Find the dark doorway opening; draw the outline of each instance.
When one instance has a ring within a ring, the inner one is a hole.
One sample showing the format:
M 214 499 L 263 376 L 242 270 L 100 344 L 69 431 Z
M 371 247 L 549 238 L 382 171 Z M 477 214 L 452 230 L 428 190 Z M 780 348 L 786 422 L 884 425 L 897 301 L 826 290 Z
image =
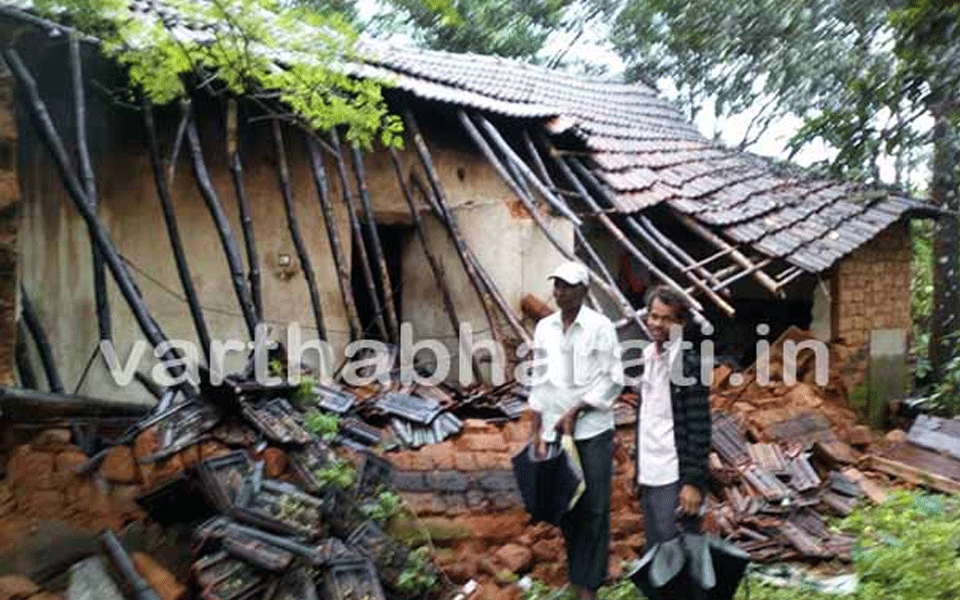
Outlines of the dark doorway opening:
M 352 259 L 351 285 L 361 325 L 363 329 L 363 338 L 385 341 L 377 324 L 376 303 L 384 311 L 384 284 L 374 250 L 374 245 L 365 223 L 362 228 L 363 232 L 363 241 L 366 248 L 375 285 L 375 291 L 378 303 L 374 302 L 368 288 L 362 266 L 362 256 L 356 243 L 353 244 Z M 411 238 L 412 228 L 402 225 L 389 225 L 377 224 L 376 229 L 383 251 L 392 290 L 395 314 L 401 319 L 403 282 L 402 259 L 405 248 Z M 385 322 L 387 317 L 383 314 Z

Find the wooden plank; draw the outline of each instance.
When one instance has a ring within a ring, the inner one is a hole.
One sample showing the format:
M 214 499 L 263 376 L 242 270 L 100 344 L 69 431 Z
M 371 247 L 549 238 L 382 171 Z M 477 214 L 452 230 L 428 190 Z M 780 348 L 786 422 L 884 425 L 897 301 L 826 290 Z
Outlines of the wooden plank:
M 909 482 L 924 486 L 945 493 L 960 495 L 960 482 L 936 473 L 925 471 L 911 465 L 875 455 L 869 455 L 866 459 L 867 466 L 871 469 L 889 474 Z

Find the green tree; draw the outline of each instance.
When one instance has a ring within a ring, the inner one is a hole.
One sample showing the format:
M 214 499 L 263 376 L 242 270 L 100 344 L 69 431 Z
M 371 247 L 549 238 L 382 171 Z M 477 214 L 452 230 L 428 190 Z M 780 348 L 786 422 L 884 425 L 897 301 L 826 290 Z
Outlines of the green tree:
M 611 15 L 617 6 L 616 0 L 382 0 L 383 10 L 370 27 L 370 31 L 383 33 L 391 30 L 406 33 L 417 43 L 427 48 L 457 52 L 468 52 L 521 59 L 553 65 L 560 64 L 571 45 L 582 38 L 602 17 Z M 541 53 L 550 38 L 563 35 L 569 41 L 553 54 L 545 56 Z

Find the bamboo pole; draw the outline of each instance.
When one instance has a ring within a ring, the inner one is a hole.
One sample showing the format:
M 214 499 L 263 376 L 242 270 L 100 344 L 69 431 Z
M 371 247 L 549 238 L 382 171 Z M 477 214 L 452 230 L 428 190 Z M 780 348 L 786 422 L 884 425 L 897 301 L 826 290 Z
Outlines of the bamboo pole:
M 321 157 L 320 150 L 314 137 L 308 133 L 305 137 L 314 181 L 325 227 L 338 278 L 338 282 L 347 315 L 351 333 L 351 339 L 359 339 L 363 334 L 353 294 L 348 265 L 349 263 L 344 253 L 336 226 L 336 219 L 328 195 L 328 184 Z
M 77 32 L 70 32 L 69 37 L 69 47 L 72 87 L 74 99 L 77 154 L 77 161 L 82 183 L 92 210 L 96 211 L 97 195 L 95 179 L 87 143 L 85 92 L 83 87 L 80 42 Z M 111 318 L 105 278 L 105 269 L 101 252 L 93 241 L 91 232 L 90 237 L 92 261 L 94 292 L 99 335 L 99 339 L 108 340 L 112 338 Z
M 627 223 L 634 229 L 635 233 L 641 237 L 649 246 L 655 250 L 670 264 L 675 268 L 682 271 L 683 267 L 681 262 L 655 239 L 656 238 L 635 221 L 631 219 L 627 219 Z M 697 278 L 688 274 L 687 276 L 693 285 L 702 291 L 719 307 L 731 318 L 735 313 L 735 310 L 713 290 Z
M 492 309 L 494 302 L 492 281 L 481 275 L 482 267 L 469 250 L 460 232 L 458 223 L 448 204 L 431 156 L 411 110 L 406 112 L 406 123 L 414 142 L 421 163 L 428 178 L 439 212 L 438 216 L 445 224 L 470 280 L 481 301 L 493 335 L 499 341 L 499 333 Z M 497 302 L 501 311 L 505 315 L 512 326 L 527 344 L 532 340 L 516 316 L 505 302 Z
M 305 244 L 302 237 L 297 216 L 284 144 L 279 120 L 273 119 L 271 123 L 277 157 L 277 167 L 279 184 L 281 189 L 287 220 L 288 228 L 303 271 L 311 301 L 319 339 L 326 340 L 327 336 L 322 315 L 322 309 L 314 273 Z
M 645 266 L 664 283 L 682 295 L 685 299 L 694 309 L 694 314 L 703 317 L 700 313 L 703 308 L 701 304 L 658 267 L 639 250 L 612 221 L 609 216 L 605 214 L 589 194 L 581 195 L 601 222 L 621 245 L 633 256 Z M 604 191 L 584 166 L 574 159 L 571 163 L 578 174 L 591 184 L 600 194 L 605 195 Z M 565 164 L 565 161 L 559 160 Z
M 377 293 L 364 238 L 353 202 L 348 184 L 346 169 L 339 138 L 335 129 L 331 129 L 330 135 L 337 173 L 342 195 L 348 214 L 355 244 L 359 254 L 362 272 L 369 296 L 375 312 L 375 322 L 383 340 L 390 340 L 379 297 Z
M 746 269 L 750 269 L 755 279 L 770 291 L 778 296 L 783 297 L 783 292 L 778 287 L 776 283 L 766 273 L 753 268 L 755 264 L 751 261 L 733 246 L 686 215 L 678 215 L 681 222 L 685 225 L 693 232 L 718 248 L 724 250 L 729 250 L 731 259 L 739 264 Z
M 27 389 L 38 389 L 37 378 L 30 362 L 28 347 L 26 343 L 26 339 L 29 334 L 22 320 L 18 320 L 16 337 L 14 349 L 15 364 L 20 381 L 21 387 Z
M 403 170 L 396 148 L 390 147 L 388 149 L 401 191 L 408 205 L 413 223 L 429 266 L 440 290 L 445 311 L 450 319 L 453 332 L 459 333 L 460 323 L 453 298 L 446 281 L 441 263 L 433 253 L 427 240 L 423 225 L 423 223 L 403 174 Z M 471 354 L 474 375 L 479 381 L 481 378 L 481 371 L 476 357 Z
M 688 272 L 692 270 L 705 267 L 708 264 L 720 258 L 729 254 L 731 250 L 720 250 L 700 260 L 693 262 L 684 269 L 684 272 Z
M 206 350 L 211 349 L 211 341 L 183 247 L 172 199 L 163 168 L 153 116 L 153 108 L 148 99 L 144 96 L 142 108 L 147 136 L 147 141 L 155 183 L 163 214 L 168 237 L 171 245 L 178 274 L 201 347 Z
M 49 417 L 62 418 L 95 416 L 112 417 L 126 416 L 137 417 L 144 416 L 150 412 L 150 407 L 142 404 L 57 392 L 45 392 L 0 386 L 0 409 L 12 417 L 21 416 L 26 418 Z
M 150 315 L 128 271 L 120 259 L 96 213 L 91 210 L 85 193 L 76 175 L 70 168 L 67 154 L 54 126 L 45 104 L 41 98 L 34 79 L 15 49 L 6 46 L 0 52 L 25 95 L 26 108 L 33 119 L 40 138 L 47 147 L 68 193 L 79 213 L 93 231 L 96 244 L 100 247 L 106 264 L 133 314 L 141 330 L 155 348 L 168 340 Z M 175 359 L 181 359 L 181 354 L 169 347 L 162 357 L 165 363 Z M 184 371 L 179 364 L 167 368 L 175 378 Z
M 167 173 L 168 181 L 172 183 L 175 178 L 176 168 L 188 124 L 191 118 L 192 110 L 192 105 L 190 100 L 183 100 L 180 105 L 181 111 L 181 118 L 177 128 L 171 150 L 171 154 L 167 162 L 168 171 Z
M 521 201 L 528 213 L 547 238 L 562 255 L 569 260 L 573 261 L 577 260 L 576 256 L 564 246 L 549 229 L 533 201 L 509 174 L 504 163 L 500 161 L 480 132 L 473 124 L 463 111 L 459 111 L 458 115 L 464 128 L 487 159 L 512 191 Z M 596 284 L 618 303 L 626 316 L 634 311 L 624 297 L 619 292 L 614 284 L 609 284 L 592 270 L 588 270 L 589 274 Z M 579 226 L 574 223 L 574 230 L 576 238 L 587 251 L 591 259 L 603 268 L 602 262 L 582 233 Z M 566 210 L 570 212 L 562 200 L 557 199 Z
M 681 270 L 685 274 L 692 271 L 714 285 L 718 284 L 719 282 L 710 271 L 700 266 L 696 266 L 696 260 L 681 247 L 655 227 L 652 221 L 642 214 L 635 218 L 629 215 L 627 218 L 634 227 L 638 223 L 642 226 L 665 247 L 673 251 L 676 256 L 687 265 Z
M 368 189 L 362 155 L 357 144 L 353 143 L 351 147 L 351 153 L 358 194 L 360 199 L 373 252 L 373 256 L 379 267 L 384 300 L 384 310 L 391 335 L 395 343 L 399 343 L 399 325 L 393 296 L 394 292 L 375 220 Z
M 483 117 L 479 115 L 474 115 L 482 128 L 511 162 L 530 182 L 547 202 L 577 226 L 583 225 L 581 219 L 575 214 L 535 177 L 529 168 L 503 139 L 498 130 Z
M 256 325 L 256 319 L 248 289 L 244 280 L 242 266 L 233 230 L 225 213 L 211 181 L 204 160 L 195 117 L 187 124 L 187 140 L 191 155 L 193 170 L 196 182 L 215 224 L 227 262 L 236 296 L 251 339 L 253 339 Z
M 263 310 L 259 262 L 249 202 L 243 180 L 243 171 L 239 148 L 237 104 L 236 99 L 229 98 L 227 108 L 227 153 L 235 191 L 247 258 L 248 274 L 248 284 L 256 318 L 259 323 L 263 320 Z
M 37 348 L 41 363 L 51 392 L 58 393 L 64 392 L 64 388 L 55 363 L 51 346 L 42 324 L 34 309 L 22 283 L 20 287 L 21 301 L 21 312 L 24 324 L 31 335 Z

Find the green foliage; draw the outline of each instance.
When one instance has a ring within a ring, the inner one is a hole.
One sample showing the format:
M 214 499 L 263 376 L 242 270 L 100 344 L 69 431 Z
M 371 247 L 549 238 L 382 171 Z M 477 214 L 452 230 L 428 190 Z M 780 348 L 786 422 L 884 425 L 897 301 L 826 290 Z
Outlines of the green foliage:
M 165 7 L 180 14 L 180 20 L 203 28 L 208 37 L 177 38 L 166 22 L 158 19 L 133 18 L 125 3 L 118 0 L 82 0 L 64 5 L 48 0 L 38 0 L 38 8 L 59 20 L 69 20 L 79 29 L 101 39 L 104 52 L 127 66 L 132 92 L 143 93 L 155 104 L 165 104 L 189 96 L 194 87 L 205 87 L 218 93 L 269 95 L 276 98 L 311 129 L 326 131 L 336 126 L 346 126 L 346 138 L 368 148 L 377 136 L 385 144 L 398 146 L 399 119 L 388 115 L 382 95 L 382 85 L 389 83 L 351 77 L 342 70 L 331 66 L 358 60 L 354 51 L 356 34 L 343 18 L 328 11 L 322 13 L 306 7 L 284 8 L 269 0 L 213 0 L 206 2 L 167 0 Z M 277 56 L 283 56 L 283 64 L 278 64 Z
M 397 586 L 400 591 L 410 594 L 421 594 L 433 588 L 438 583 L 438 574 L 430 559 L 429 547 L 422 546 L 408 553 L 406 566 L 397 579 Z
M 331 487 L 343 490 L 349 489 L 353 485 L 356 475 L 355 470 L 351 464 L 347 461 L 339 458 L 334 458 L 328 465 L 323 468 L 317 470 L 313 473 L 323 487 Z
M 578 40 L 589 27 L 604 16 L 612 14 L 618 3 L 613 0 L 382 0 L 384 9 L 373 21 L 370 28 L 382 32 L 401 30 L 422 45 L 432 49 L 493 55 L 559 64 L 565 49 L 550 58 L 539 55 L 551 37 L 566 36 Z
M 387 490 L 380 493 L 373 502 L 364 503 L 359 507 L 364 516 L 382 525 L 399 513 L 401 507 L 402 501 L 401 497 L 395 492 Z
M 306 406 L 318 397 L 315 391 L 315 382 L 313 378 L 309 376 L 304 376 L 292 394 L 291 399 L 294 404 L 302 408 Z
M 305 415 L 304 424 L 305 429 L 314 435 L 326 441 L 332 440 L 339 431 L 340 421 L 336 415 L 330 414 L 317 410 L 311 410 Z

